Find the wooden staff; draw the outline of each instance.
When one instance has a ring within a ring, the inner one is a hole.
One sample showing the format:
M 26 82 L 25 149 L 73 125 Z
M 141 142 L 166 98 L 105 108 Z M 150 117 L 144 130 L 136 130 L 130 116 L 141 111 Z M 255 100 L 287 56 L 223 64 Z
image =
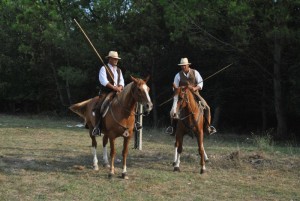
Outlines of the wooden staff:
M 114 82 L 115 84 L 114 78 L 108 69 L 108 68 L 105 64 L 103 60 L 98 52 L 94 46 L 85 32 L 75 18 L 74 19 L 74 20 L 77 25 L 80 29 L 86 38 L 93 49 L 102 63 L 106 69 L 106 70 L 109 74 L 109 75 L 112 79 Z
M 224 67 L 220 70 L 206 78 L 200 82 L 200 83 L 208 79 L 209 79 L 219 73 L 232 65 L 234 64 L 232 63 Z M 165 104 L 173 99 L 173 97 L 169 99 L 160 104 L 159 106 L 161 106 Z

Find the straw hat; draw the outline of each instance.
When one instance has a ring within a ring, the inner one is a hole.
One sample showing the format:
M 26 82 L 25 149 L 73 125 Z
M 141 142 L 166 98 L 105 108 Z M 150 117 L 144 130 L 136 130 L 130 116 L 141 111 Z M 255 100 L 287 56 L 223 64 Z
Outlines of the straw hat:
M 108 58 L 120 59 L 122 59 L 118 57 L 118 52 L 114 51 L 109 51 L 109 54 L 105 57 Z
M 179 65 L 178 63 L 179 66 L 184 65 L 189 65 L 192 63 L 189 63 L 187 58 L 181 58 Z

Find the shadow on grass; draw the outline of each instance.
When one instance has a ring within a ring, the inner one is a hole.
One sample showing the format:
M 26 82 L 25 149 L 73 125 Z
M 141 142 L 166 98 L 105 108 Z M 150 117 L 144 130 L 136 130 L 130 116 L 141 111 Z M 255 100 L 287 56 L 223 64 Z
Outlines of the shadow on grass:
M 43 172 L 56 173 L 58 172 L 68 174 L 77 174 L 79 175 L 83 173 L 92 172 L 96 173 L 98 176 L 102 176 L 107 177 L 109 170 L 101 166 L 101 161 L 99 161 L 99 171 L 94 171 L 92 164 L 93 161 L 92 154 L 79 154 L 73 151 L 54 149 L 56 150 L 48 149 L 29 149 L 19 148 L 1 147 L 1 149 L 9 150 L 10 148 L 11 153 L 4 154 L 0 155 L 0 173 L 3 173 L 7 175 L 21 175 L 25 172 Z

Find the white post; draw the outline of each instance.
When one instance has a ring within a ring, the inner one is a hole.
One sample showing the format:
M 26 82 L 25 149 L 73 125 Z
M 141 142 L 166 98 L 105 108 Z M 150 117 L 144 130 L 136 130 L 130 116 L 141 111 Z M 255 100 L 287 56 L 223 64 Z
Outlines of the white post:
M 138 118 L 139 120 L 140 125 L 143 126 L 143 115 L 142 117 L 143 110 L 143 106 L 142 104 L 138 104 L 139 110 L 139 114 L 142 114 L 138 116 L 140 117 Z M 140 129 L 138 132 L 139 136 L 139 148 L 137 149 L 142 150 L 142 130 L 144 129 Z

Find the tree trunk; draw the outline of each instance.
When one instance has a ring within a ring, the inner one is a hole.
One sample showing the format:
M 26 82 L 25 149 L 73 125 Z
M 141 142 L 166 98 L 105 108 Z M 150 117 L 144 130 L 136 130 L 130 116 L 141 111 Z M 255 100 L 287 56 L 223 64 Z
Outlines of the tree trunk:
M 266 98 L 266 92 L 265 85 L 263 85 L 262 88 L 261 104 L 261 109 L 262 121 L 262 125 L 261 130 L 262 132 L 267 130 L 267 116 L 266 101 L 267 101 Z
M 282 91 L 283 87 L 282 86 L 282 80 L 280 68 L 281 67 L 280 62 L 281 64 L 281 46 L 279 40 L 278 40 L 275 35 L 274 48 L 274 76 L 273 80 L 274 86 L 274 100 L 277 122 L 277 131 L 275 135 L 275 138 L 279 139 L 283 139 L 287 132 L 286 109 L 285 111 L 285 108 L 284 99 Z
M 151 74 L 152 81 L 151 83 L 152 99 L 151 99 L 153 103 L 153 124 L 154 128 L 157 128 L 158 119 L 157 115 L 156 100 L 156 96 L 155 83 L 154 85 L 155 81 L 155 73 L 154 66 L 156 66 L 153 61 L 152 59 Z
M 211 124 L 215 127 L 217 128 L 219 124 L 219 122 L 221 111 L 221 107 L 219 106 L 217 106 L 214 111 L 213 120 Z
M 60 101 L 63 106 L 66 106 L 66 103 L 65 105 L 64 100 L 62 92 L 60 85 L 58 81 L 57 74 L 56 70 L 53 64 L 51 63 L 50 65 L 53 72 L 53 75 L 55 82 L 58 94 L 59 94 Z
M 68 98 L 68 102 L 70 106 L 72 104 L 71 95 L 69 84 L 68 79 L 66 81 L 66 89 Z

